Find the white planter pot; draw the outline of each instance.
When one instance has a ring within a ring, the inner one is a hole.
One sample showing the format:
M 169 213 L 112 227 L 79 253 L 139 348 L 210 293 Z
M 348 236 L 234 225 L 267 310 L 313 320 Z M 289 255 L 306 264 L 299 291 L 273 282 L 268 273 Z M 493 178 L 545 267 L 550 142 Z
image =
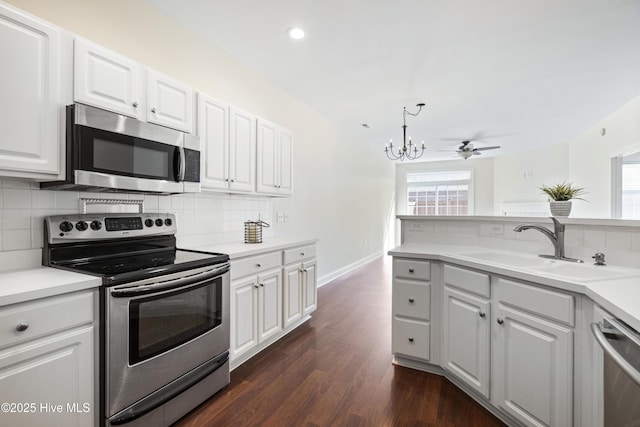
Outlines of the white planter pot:
M 572 203 L 569 199 L 569 201 L 550 201 L 550 209 L 552 216 L 557 217 L 568 217 L 571 211 Z

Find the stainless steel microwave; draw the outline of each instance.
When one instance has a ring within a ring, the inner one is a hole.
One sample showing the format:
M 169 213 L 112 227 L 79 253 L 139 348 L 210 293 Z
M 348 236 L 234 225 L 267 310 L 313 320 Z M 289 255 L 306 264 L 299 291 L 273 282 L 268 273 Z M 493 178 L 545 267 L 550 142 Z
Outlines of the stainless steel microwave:
M 66 179 L 62 181 L 43 182 L 40 187 L 44 189 L 85 191 L 112 191 L 154 193 L 169 194 L 200 191 L 200 145 L 198 137 L 182 132 L 78 103 L 66 107 Z

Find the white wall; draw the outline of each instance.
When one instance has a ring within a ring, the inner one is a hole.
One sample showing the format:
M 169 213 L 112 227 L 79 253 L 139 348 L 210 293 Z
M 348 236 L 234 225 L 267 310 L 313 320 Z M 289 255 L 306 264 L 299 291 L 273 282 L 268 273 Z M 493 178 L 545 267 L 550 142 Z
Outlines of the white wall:
M 536 202 L 546 202 L 547 198 L 540 190 L 541 186 L 571 181 L 569 162 L 569 144 L 558 144 L 540 149 L 530 150 L 515 154 L 499 156 L 494 159 L 494 181 L 493 198 L 495 203 L 494 214 L 499 214 L 500 204 L 505 203 Z M 576 186 L 582 184 L 575 181 Z M 580 204 L 577 201 L 574 205 Z
M 611 158 L 617 156 L 634 152 L 640 150 L 640 95 L 615 112 L 596 123 L 569 143 L 570 151 L 569 155 L 570 163 L 571 179 L 576 183 L 586 188 L 589 194 L 584 197 L 590 202 L 576 204 L 572 215 L 578 217 L 594 218 L 603 217 L 608 218 L 611 214 Z M 603 137 L 602 129 L 606 130 Z
M 294 134 L 294 176 L 295 196 L 289 199 L 277 199 L 267 202 L 272 212 L 285 211 L 292 222 L 274 225 L 272 232 L 277 234 L 296 233 L 319 238 L 319 274 L 322 276 L 383 250 L 384 225 L 388 219 L 389 205 L 394 189 L 394 168 L 381 152 L 371 150 L 366 142 L 339 128 L 315 111 L 244 67 L 220 50 L 206 43 L 187 29 L 179 26 L 141 0 L 63 0 L 49 1 L 27 0 L 8 0 L 11 4 L 186 83 L 203 92 L 291 129 Z M 255 210 L 238 209 L 231 222 L 244 221 L 243 213 L 255 214 Z M 202 212 L 203 220 L 217 218 L 214 210 Z M 244 204 L 242 196 L 225 196 L 232 203 Z M 30 188 L 31 197 L 40 198 L 40 190 Z M 203 199 L 217 200 L 225 197 L 203 195 Z M 0 200 L 0 214 L 9 207 Z M 38 217 L 30 217 L 31 224 L 41 222 Z M 180 196 L 175 203 L 179 205 Z

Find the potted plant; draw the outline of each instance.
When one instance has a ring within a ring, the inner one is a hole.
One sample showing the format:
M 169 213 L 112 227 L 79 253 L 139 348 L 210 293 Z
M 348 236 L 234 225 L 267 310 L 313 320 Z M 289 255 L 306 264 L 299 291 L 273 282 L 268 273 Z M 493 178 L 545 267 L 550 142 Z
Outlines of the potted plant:
M 577 197 L 585 193 L 583 187 L 576 187 L 569 183 L 564 183 L 551 186 L 544 185 L 540 188 L 544 194 L 548 195 L 550 200 L 550 208 L 552 216 L 561 216 L 565 217 L 569 215 L 571 211 L 572 204 L 571 199 L 584 200 L 583 198 Z

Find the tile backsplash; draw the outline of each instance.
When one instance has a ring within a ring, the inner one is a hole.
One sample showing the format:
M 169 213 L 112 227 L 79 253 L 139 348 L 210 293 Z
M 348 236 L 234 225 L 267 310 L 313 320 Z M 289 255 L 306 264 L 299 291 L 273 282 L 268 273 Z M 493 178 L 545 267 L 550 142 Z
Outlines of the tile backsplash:
M 178 227 L 178 239 L 188 239 L 205 235 L 213 242 L 221 242 L 231 240 L 242 240 L 244 221 L 261 218 L 271 224 L 272 208 L 271 199 L 267 197 L 235 195 L 216 193 L 192 193 L 168 196 L 146 195 L 130 193 L 101 193 L 39 190 L 39 184 L 26 181 L 2 178 L 0 182 L 0 252 L 41 248 L 43 244 L 43 217 L 49 215 L 71 214 L 80 212 L 80 198 L 121 199 L 144 200 L 144 212 L 169 212 L 176 215 Z M 95 205 L 88 207 L 88 212 L 104 211 L 111 212 L 137 212 L 137 206 L 125 206 Z
M 520 219 L 511 217 L 503 219 L 499 217 L 487 218 L 479 220 L 472 217 L 452 219 L 441 218 L 429 219 L 403 219 L 402 224 L 403 229 L 402 238 L 404 243 L 426 243 L 460 245 L 537 254 L 553 254 L 553 246 L 547 237 L 538 231 L 530 230 L 515 233 L 514 228 L 520 222 L 533 223 L 553 230 L 553 225 L 549 219 L 532 218 Z M 571 223 L 571 220 L 563 220 L 559 222 L 567 222 L 565 230 L 565 256 L 581 259 L 588 263 L 593 262 L 591 258 L 596 252 L 605 252 L 607 263 L 635 268 L 640 268 L 640 227 L 621 225 L 617 226 L 607 225 Z

